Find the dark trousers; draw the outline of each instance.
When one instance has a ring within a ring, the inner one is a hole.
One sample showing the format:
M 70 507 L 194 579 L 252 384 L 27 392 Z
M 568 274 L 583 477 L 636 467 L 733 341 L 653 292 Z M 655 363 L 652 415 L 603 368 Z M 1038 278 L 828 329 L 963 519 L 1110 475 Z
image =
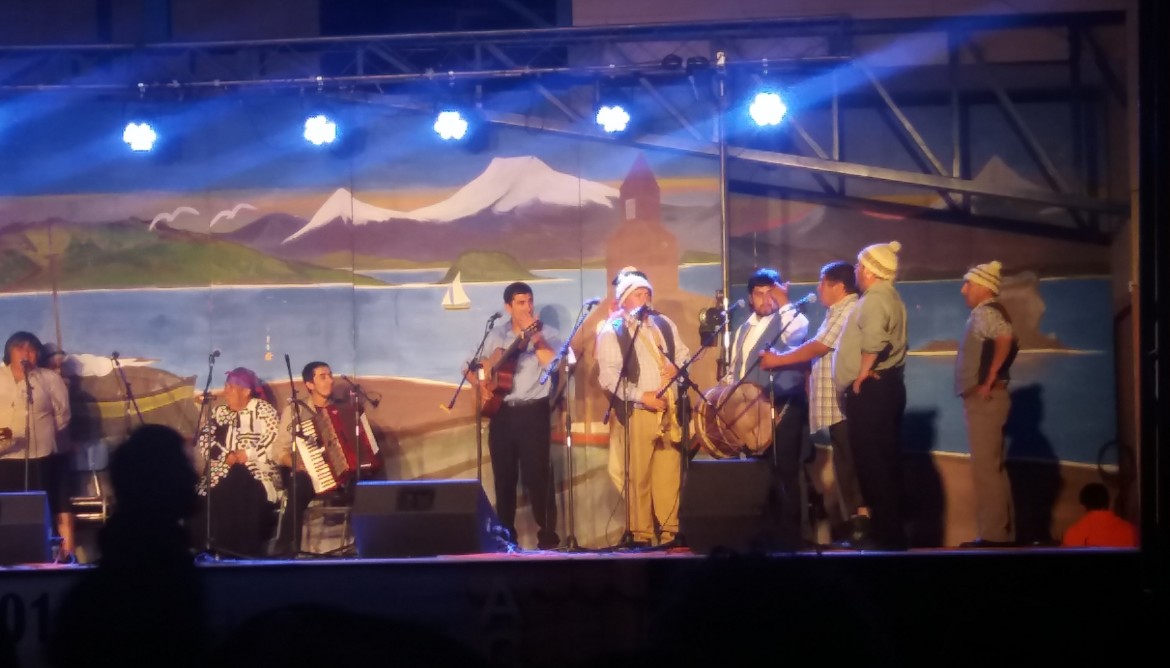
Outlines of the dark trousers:
M 806 396 L 777 399 L 776 414 L 779 419 L 774 429 L 773 444 L 762 456 L 773 469 L 773 511 L 776 516 L 780 549 L 798 549 L 802 543 L 802 512 L 805 502 L 801 480 L 805 456 L 804 447 L 808 424 L 808 406 Z
M 515 523 L 518 483 L 522 482 L 529 499 L 538 529 L 538 539 L 541 544 L 553 544 L 559 541 L 555 531 L 557 514 L 550 470 L 550 433 L 551 409 L 547 399 L 515 406 L 505 403 L 491 419 L 489 434 L 489 451 L 491 456 L 496 496 L 496 511 L 501 523 L 516 538 Z
M 290 478 L 289 473 L 290 469 L 282 468 L 281 473 L 287 495 L 283 510 L 280 515 L 277 537 L 273 551 L 275 555 L 286 555 L 300 552 L 302 530 L 306 509 L 315 496 L 311 479 L 305 471 L 299 471 Z
M 829 432 L 832 451 L 832 463 L 838 491 L 843 520 L 849 520 L 860 507 L 865 506 L 864 498 L 860 491 L 855 458 L 849 436 L 849 431 L 847 421 L 842 421 L 829 426 Z
M 871 511 L 874 538 L 878 546 L 887 549 L 904 549 L 906 544 L 901 495 L 902 449 L 901 437 L 902 421 L 906 403 L 906 392 L 902 373 L 899 369 L 880 372 L 880 377 L 867 379 L 862 383 L 860 393 L 854 394 L 851 387 L 846 390 L 844 406 L 849 439 L 855 459 L 857 475 L 861 493 Z
M 245 466 L 239 464 L 232 467 L 226 476 L 219 481 L 202 500 L 202 505 L 193 521 L 192 532 L 197 537 L 196 545 L 227 556 L 254 558 L 267 556 L 267 541 L 272 537 L 276 522 L 276 505 L 268 501 L 263 484 L 254 478 Z M 210 513 L 210 523 L 206 520 Z

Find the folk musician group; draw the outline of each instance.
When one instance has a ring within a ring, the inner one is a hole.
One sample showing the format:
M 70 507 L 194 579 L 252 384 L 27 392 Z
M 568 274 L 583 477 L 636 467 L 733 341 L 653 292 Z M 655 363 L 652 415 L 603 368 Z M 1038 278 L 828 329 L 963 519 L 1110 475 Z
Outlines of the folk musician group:
M 608 398 L 609 476 L 626 501 L 624 543 L 632 549 L 685 545 L 678 523 L 684 461 L 702 448 L 713 457 L 755 457 L 769 464 L 777 550 L 799 550 L 811 543 L 802 516 L 801 478 L 810 434 L 827 434 L 839 498 L 841 547 L 899 551 L 908 548 L 901 498 L 901 425 L 907 397 L 903 375 L 907 351 L 906 308 L 895 285 L 901 246 L 897 241 L 863 247 L 855 263 L 836 261 L 823 266 L 815 295 L 827 312 L 811 335 L 808 320 L 777 269 L 759 268 L 746 278 L 751 315 L 730 334 L 729 366 L 717 386 L 701 393 L 684 372 L 692 356 L 672 319 L 654 309 L 651 277 L 631 266 L 614 276 L 613 310 L 596 330 L 597 382 Z M 220 403 L 201 415 L 195 448 L 204 464 L 199 479 L 200 512 L 189 522 L 195 546 L 243 558 L 298 555 L 306 509 L 313 500 L 343 506 L 351 503 L 356 480 L 381 477 L 382 456 L 362 409 L 365 393 L 341 404 L 334 399 L 334 373 L 327 362 L 312 361 L 301 370 L 303 391 L 278 412 L 256 374 L 242 367 L 228 371 Z M 516 542 L 517 487 L 524 485 L 537 529 L 537 550 L 561 547 L 550 457 L 554 388 L 546 372 L 565 347 L 558 331 L 536 319 L 535 295 L 529 285 L 516 281 L 503 290 L 506 317 L 487 332 L 480 357 L 468 371 L 489 421 L 488 442 L 496 493 L 495 510 L 506 538 Z M 1012 499 L 1003 460 L 1003 429 L 1009 410 L 1008 373 L 1018 347 L 1007 311 L 998 301 L 1001 264 L 989 261 L 965 272 L 962 295 L 971 310 L 956 358 L 954 393 L 964 406 L 973 467 L 979 545 L 1007 545 L 1014 540 Z M 76 548 L 68 497 L 65 434 L 70 418 L 69 394 L 58 368 L 61 354 L 29 332 L 16 332 L 5 343 L 0 383 L 0 491 L 46 490 L 64 557 Z

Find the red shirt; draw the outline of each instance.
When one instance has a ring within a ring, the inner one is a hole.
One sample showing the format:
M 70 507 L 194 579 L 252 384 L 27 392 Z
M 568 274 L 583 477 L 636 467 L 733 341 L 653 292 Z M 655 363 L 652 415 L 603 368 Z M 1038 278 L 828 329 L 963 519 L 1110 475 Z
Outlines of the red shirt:
M 1133 524 L 1119 517 L 1109 510 L 1095 510 L 1088 512 L 1065 532 L 1062 543 L 1067 547 L 1137 547 L 1137 531 Z

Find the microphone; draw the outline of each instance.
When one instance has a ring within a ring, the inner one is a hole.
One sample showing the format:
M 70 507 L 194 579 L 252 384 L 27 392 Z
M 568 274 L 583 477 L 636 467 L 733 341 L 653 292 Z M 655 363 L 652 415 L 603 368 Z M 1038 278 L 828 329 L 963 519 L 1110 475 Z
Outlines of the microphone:
M 811 293 L 795 302 L 791 302 L 784 307 L 789 308 L 799 311 L 802 311 L 810 304 L 816 303 L 818 301 L 815 293 Z
M 21 360 L 20 364 L 23 369 L 26 373 L 30 371 L 33 368 L 31 363 L 27 360 Z
M 729 315 L 734 312 L 739 308 L 745 306 L 745 302 L 743 299 L 739 299 L 727 309 L 726 314 Z
M 216 348 L 210 354 L 211 358 L 216 358 L 220 357 L 221 353 L 220 349 Z
M 647 304 L 635 309 L 631 314 L 633 318 L 640 321 L 644 320 L 647 315 L 652 315 L 657 313 Z
M 113 351 L 110 356 L 112 360 L 117 361 L 119 358 L 119 352 L 117 351 Z
M 488 321 L 489 325 L 494 324 L 498 319 L 502 317 L 502 313 L 496 312 L 489 317 Z
M 601 301 L 601 297 L 595 297 L 585 301 L 583 304 L 583 307 L 593 307 L 598 305 Z

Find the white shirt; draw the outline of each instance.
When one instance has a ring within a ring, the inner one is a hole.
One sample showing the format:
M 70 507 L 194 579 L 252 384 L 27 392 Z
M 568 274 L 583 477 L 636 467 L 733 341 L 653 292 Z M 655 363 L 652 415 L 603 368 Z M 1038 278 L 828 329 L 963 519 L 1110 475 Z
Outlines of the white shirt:
M 15 380 L 11 367 L 6 365 L 0 368 L 0 426 L 11 429 L 13 436 L 12 441 L 0 440 L 0 459 L 23 459 L 26 455 L 31 458 L 41 458 L 56 452 L 57 433 L 66 429 L 71 418 L 68 389 L 60 376 L 52 370 L 36 368 L 30 370 L 27 378 L 19 382 Z M 29 383 L 32 387 L 32 420 L 28 419 Z M 27 437 L 31 427 L 32 438 Z M 27 447 L 31 439 L 31 448 Z

